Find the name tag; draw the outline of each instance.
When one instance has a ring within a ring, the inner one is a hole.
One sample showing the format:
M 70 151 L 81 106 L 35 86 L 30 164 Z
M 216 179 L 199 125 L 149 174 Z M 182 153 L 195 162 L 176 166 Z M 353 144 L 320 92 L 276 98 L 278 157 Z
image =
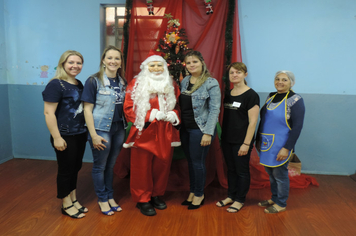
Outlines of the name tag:
M 241 105 L 241 103 L 239 102 L 233 102 L 232 106 L 235 107 L 239 108 Z

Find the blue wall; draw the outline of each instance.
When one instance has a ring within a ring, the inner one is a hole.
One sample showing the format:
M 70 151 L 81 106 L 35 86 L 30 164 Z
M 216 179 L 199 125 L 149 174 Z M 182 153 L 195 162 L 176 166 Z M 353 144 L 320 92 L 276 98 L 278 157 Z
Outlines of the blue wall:
M 4 18 L 5 20 L 4 5 L 4 0 L 0 0 L 0 43 L 0 84 L 5 84 L 7 83 L 6 70 L 6 60 L 5 33 L 5 23 Z
M 89 75 L 95 73 L 98 69 L 100 58 L 100 23 L 101 4 L 125 4 L 125 0 L 93 0 L 89 1 L 83 0 L 65 0 L 49 3 L 44 0 L 33 0 L 29 1 L 21 0 L 16 1 L 8 0 L 0 0 L 0 84 L 4 84 L 0 89 L 0 107 L 1 111 L 0 122 L 6 125 L 1 127 L 0 146 L 0 164 L 13 156 L 17 158 L 56 159 L 49 141 L 49 134 L 44 120 L 43 109 L 43 103 L 41 93 L 47 83 L 53 76 L 60 56 L 65 50 L 72 49 L 81 52 L 84 57 L 84 68 L 78 77 L 83 83 Z M 92 161 L 89 148 L 87 148 L 84 161 Z M 42 72 L 41 66 L 48 66 L 47 74 Z
M 12 138 L 10 124 L 9 104 L 8 100 L 9 98 L 8 93 L 8 89 L 6 73 L 6 55 L 5 32 L 5 26 L 4 5 L 4 1 L 0 0 L 0 13 L 1 11 L 0 18 L 0 121 L 1 125 L 0 134 L 0 163 L 4 162 L 12 158 L 13 158 L 12 149 Z
M 7 50 L 8 84 L 24 84 L 35 85 L 46 84 L 53 77 L 60 55 L 65 51 L 70 49 L 80 51 L 84 57 L 84 66 L 81 74 L 77 78 L 83 81 L 91 74 L 98 70 L 100 58 L 100 4 L 124 4 L 126 0 L 64 0 L 58 1 L 34 0 L 29 1 L 23 0 L 3 0 L 5 3 L 5 20 L 6 42 L 11 42 L 6 45 Z M 42 71 L 40 67 L 45 65 L 49 67 L 47 77 L 49 78 L 41 78 Z
M 356 1 L 350 0 L 333 1 L 329 0 L 300 1 L 284 0 L 239 0 L 240 28 L 243 60 L 249 68 L 248 84 L 260 94 L 262 103 L 270 91 L 274 91 L 273 80 L 274 73 L 278 70 L 285 69 L 295 72 L 296 82 L 294 90 L 303 96 L 306 106 L 305 126 L 295 149 L 303 164 L 303 172 L 308 173 L 338 174 L 346 175 L 355 173 L 356 160 L 351 151 L 353 140 L 352 132 L 354 128 L 348 121 L 356 115 L 355 101 L 356 97 L 356 85 L 353 70 L 356 59 L 356 30 L 356 13 L 352 12 L 356 7 Z M 0 93 L 0 109 L 7 111 L 0 114 L 0 122 L 12 127 L 5 132 L 12 138 L 4 140 L 3 135 L 0 136 L 0 143 L 13 146 L 8 155 L 23 158 L 54 159 L 54 153 L 49 143 L 49 133 L 46 127 L 43 114 L 43 103 L 41 95 L 45 85 L 54 73 L 60 54 L 69 49 L 79 50 L 84 56 L 85 60 L 83 71 L 78 77 L 84 82 L 87 77 L 98 69 L 100 49 L 100 0 L 87 1 L 83 0 L 72 1 L 66 0 L 49 4 L 44 0 L 24 1 L 0 0 L 0 13 L 4 12 L 4 19 L 0 19 L 0 52 L 2 56 L 5 47 L 6 61 L 0 57 L 0 66 L 7 67 L 7 73 L 0 69 Z M 41 68 L 44 64 L 49 66 L 47 78 L 41 78 Z M 88 147 L 84 159 L 89 162 L 92 156 Z M 109 0 L 104 3 L 124 3 L 124 0 Z
M 268 93 L 275 90 L 273 82 L 274 74 L 279 70 L 290 70 L 294 72 L 296 77 L 296 84 L 293 88 L 295 92 L 300 93 L 305 101 L 306 111 L 304 128 L 296 146 L 296 152 L 302 161 L 302 170 L 307 173 L 339 174 L 343 175 L 354 174 L 356 169 L 356 160 L 352 148 L 355 144 L 353 118 L 356 114 L 356 84 L 355 77 L 356 49 L 355 45 L 356 39 L 356 0 L 315 0 L 311 1 L 303 0 L 299 1 L 285 0 L 238 0 L 239 11 L 241 42 L 243 62 L 247 65 L 249 72 L 247 80 L 249 85 L 261 94 L 261 103 L 264 102 Z
M 249 71 L 250 85 L 259 92 L 268 92 L 274 90 L 273 81 L 274 73 L 282 69 L 293 71 L 296 77 L 295 91 L 302 93 L 319 94 L 333 94 L 356 95 L 356 86 L 354 69 L 356 60 L 356 49 L 355 45 L 356 39 L 356 0 L 301 0 L 297 1 L 289 0 L 239 0 L 240 32 L 241 36 L 243 61 L 247 64 Z
M 2 163 L 13 158 L 12 141 L 12 137 L 10 125 L 9 101 L 8 98 L 9 97 L 8 92 L 8 85 L 0 84 L 0 120 L 1 124 L 0 135 L 0 163 Z

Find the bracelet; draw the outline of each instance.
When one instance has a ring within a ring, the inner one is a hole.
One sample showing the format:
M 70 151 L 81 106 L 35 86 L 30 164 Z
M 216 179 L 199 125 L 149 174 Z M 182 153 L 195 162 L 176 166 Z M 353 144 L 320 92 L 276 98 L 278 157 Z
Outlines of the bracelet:
M 245 145 L 250 146 L 250 144 L 242 143 Z

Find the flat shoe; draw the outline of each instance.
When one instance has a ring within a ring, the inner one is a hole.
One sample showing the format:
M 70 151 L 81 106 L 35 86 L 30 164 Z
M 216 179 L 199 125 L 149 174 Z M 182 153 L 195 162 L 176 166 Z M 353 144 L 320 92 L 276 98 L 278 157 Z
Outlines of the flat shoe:
M 62 205 L 61 210 L 61 211 L 63 215 L 66 215 L 72 218 L 79 219 L 84 218 L 85 214 L 83 217 L 79 217 L 82 213 L 78 211 L 77 213 L 73 215 L 69 215 L 65 210 L 69 209 L 70 208 L 74 207 L 74 205 L 70 205 L 72 206 L 66 207 L 64 208 Z
M 223 207 L 229 205 L 230 205 L 234 202 L 230 202 L 226 204 L 224 204 L 222 200 L 217 202 L 221 205 L 220 206 L 216 205 L 219 207 Z
M 259 208 L 260 207 L 267 207 L 274 204 L 273 202 L 271 205 L 271 202 L 270 204 L 268 200 L 265 200 L 258 203 Z
M 88 211 L 89 210 L 85 207 L 83 206 L 77 210 L 82 213 L 87 213 Z M 74 203 L 79 202 L 76 200 L 74 201 L 72 202 Z
M 147 203 L 137 203 L 136 207 L 141 210 L 140 211 L 141 213 L 147 216 L 152 216 L 156 215 L 156 212 L 154 208 L 150 203 L 146 202 Z
M 231 207 L 233 206 L 228 207 L 227 210 L 229 213 L 236 213 L 240 211 L 244 205 L 243 203 L 241 207 L 239 208 L 241 209 L 239 209 L 235 207 Z M 234 211 L 228 211 L 228 209 L 232 210 Z
M 157 196 L 155 197 L 151 197 L 151 201 L 150 202 L 152 206 L 158 209 L 162 210 L 167 208 L 167 207 L 166 203 Z
M 270 214 L 280 213 L 281 212 L 286 211 L 286 208 L 280 210 L 278 211 L 273 205 L 268 207 L 264 210 L 265 213 Z

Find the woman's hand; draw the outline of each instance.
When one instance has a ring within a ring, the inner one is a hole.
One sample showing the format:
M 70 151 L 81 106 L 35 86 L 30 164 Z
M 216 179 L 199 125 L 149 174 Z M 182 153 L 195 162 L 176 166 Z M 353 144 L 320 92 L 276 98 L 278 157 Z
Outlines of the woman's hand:
M 205 134 L 202 136 L 201 143 L 200 142 L 201 146 L 207 146 L 211 144 L 211 142 L 212 136 L 207 134 Z
M 107 147 L 101 142 L 109 142 L 102 137 L 98 135 L 97 135 L 93 137 L 92 136 L 92 140 L 93 146 L 94 148 L 100 150 L 98 151 L 103 150 Z
M 280 161 L 285 160 L 289 155 L 289 150 L 285 148 L 282 148 L 279 152 L 277 156 L 277 159 L 275 160 Z
M 243 143 L 240 147 L 239 151 L 238 152 L 238 156 L 243 156 L 247 155 L 249 148 L 250 147 L 244 144 Z
M 63 151 L 67 148 L 67 144 L 65 140 L 61 137 L 60 137 L 53 139 L 54 141 L 54 147 L 59 151 Z

